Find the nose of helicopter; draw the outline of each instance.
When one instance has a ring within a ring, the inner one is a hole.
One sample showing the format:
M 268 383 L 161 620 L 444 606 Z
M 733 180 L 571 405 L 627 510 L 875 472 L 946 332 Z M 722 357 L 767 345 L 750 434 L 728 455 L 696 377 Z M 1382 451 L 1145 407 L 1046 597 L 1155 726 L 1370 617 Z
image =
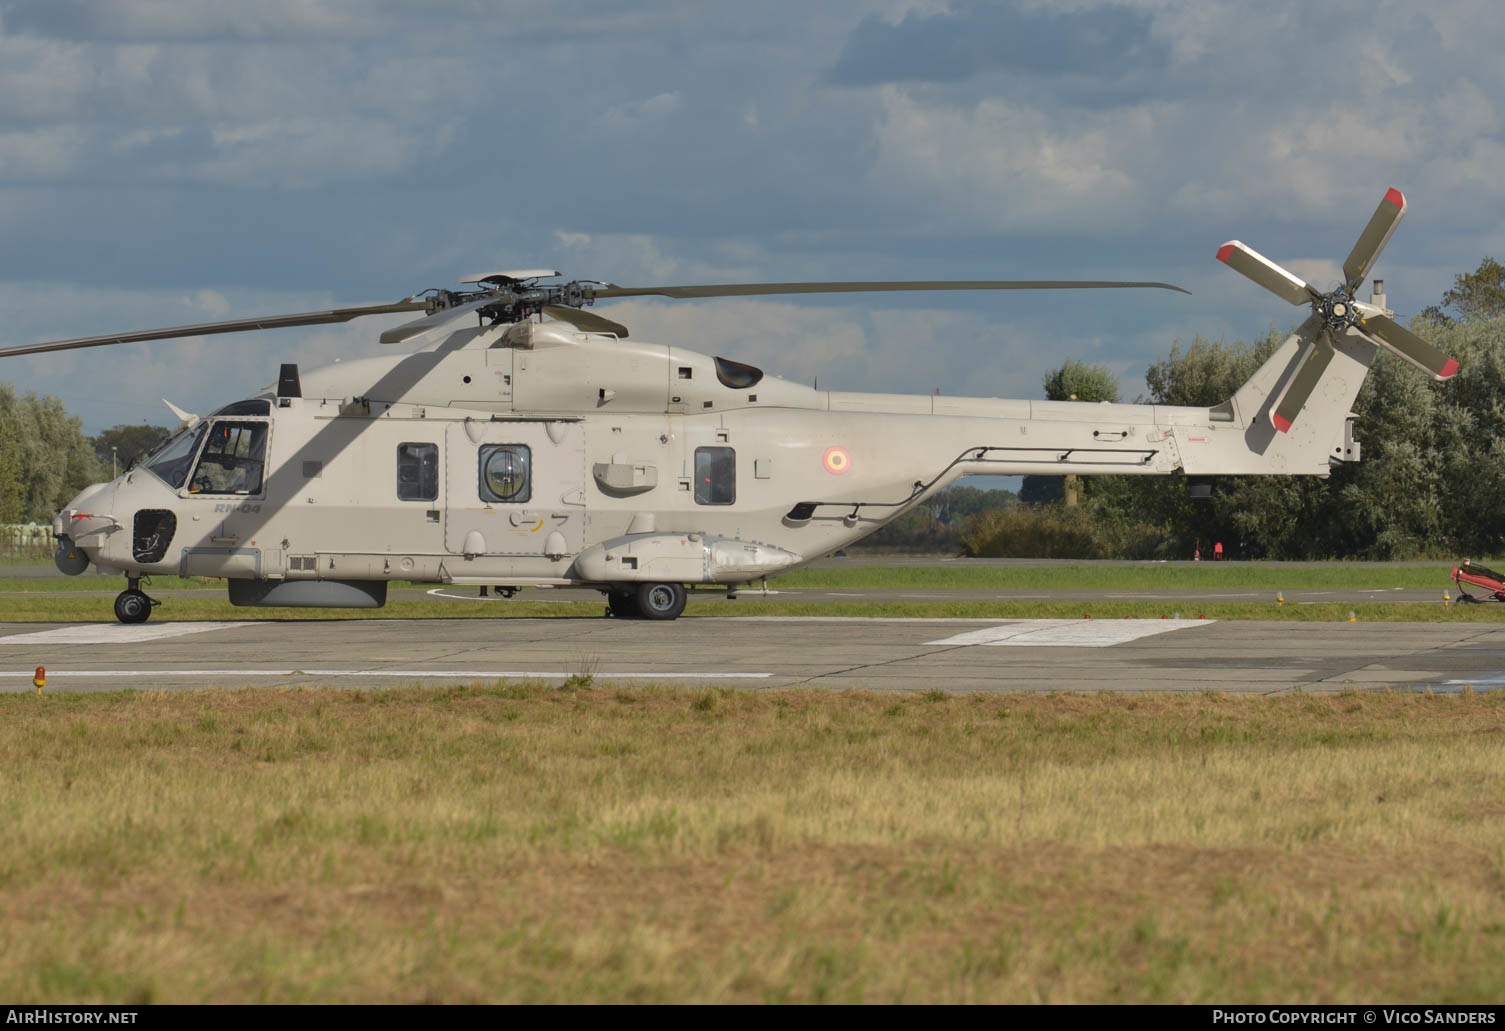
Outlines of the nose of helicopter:
M 52 525 L 53 534 L 59 543 L 54 555 L 55 566 L 66 575 L 79 575 L 87 569 L 92 558 L 89 552 L 100 547 L 106 535 L 119 529 L 121 522 L 113 515 L 115 482 L 92 484 L 79 493 L 54 518 Z

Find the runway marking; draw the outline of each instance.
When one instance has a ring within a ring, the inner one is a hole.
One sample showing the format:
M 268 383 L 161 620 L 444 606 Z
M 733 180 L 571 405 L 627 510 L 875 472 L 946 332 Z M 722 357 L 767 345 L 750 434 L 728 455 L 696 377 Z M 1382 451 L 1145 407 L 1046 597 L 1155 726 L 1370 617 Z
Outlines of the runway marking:
M 566 679 L 576 674 L 555 671 L 336 669 L 212 669 L 70 670 L 53 668 L 47 674 L 54 679 L 72 676 L 82 678 L 151 677 L 288 677 L 299 676 L 499 679 L 505 678 Z M 601 680 L 644 679 L 661 680 L 766 679 L 775 675 L 770 672 L 598 672 L 593 675 Z M 0 671 L 0 678 L 33 677 L 34 670 Z
M 0 638 L 0 646 L 13 645 L 66 644 L 80 645 L 93 644 L 130 644 L 205 632 L 254 625 L 248 622 L 181 622 L 131 625 L 123 624 L 87 624 L 62 627 L 50 630 L 10 635 Z
M 1042 620 L 1017 622 L 965 632 L 943 639 L 926 642 L 930 645 L 964 645 L 1042 647 L 1107 647 L 1146 637 L 1186 628 L 1207 625 L 1209 620 Z
M 998 624 L 1006 621 L 995 617 L 893 617 L 817 616 L 752 616 L 720 617 L 685 617 L 693 619 L 715 619 L 736 624 L 765 622 L 786 622 L 805 623 L 826 622 L 849 623 L 857 622 L 943 624 L 950 623 L 977 623 Z

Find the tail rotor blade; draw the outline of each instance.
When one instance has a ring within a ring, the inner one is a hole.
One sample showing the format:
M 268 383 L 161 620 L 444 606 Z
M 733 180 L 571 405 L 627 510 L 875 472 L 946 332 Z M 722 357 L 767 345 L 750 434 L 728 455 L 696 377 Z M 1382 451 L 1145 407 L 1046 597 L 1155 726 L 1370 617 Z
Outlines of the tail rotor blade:
M 1311 303 L 1320 294 L 1302 280 L 1235 239 L 1224 244 L 1217 253 L 1217 259 L 1294 305 Z
M 1459 371 L 1458 363 L 1426 341 L 1398 324 L 1387 316 L 1375 315 L 1364 320 L 1360 326 L 1361 330 L 1398 355 L 1439 380 L 1447 380 Z
M 1398 189 L 1390 188 L 1385 195 L 1342 266 L 1348 291 L 1356 290 L 1365 278 L 1398 225 L 1406 210 L 1406 200 Z
M 1320 381 L 1335 353 L 1327 334 L 1324 332 L 1309 344 L 1301 363 L 1269 411 L 1272 424 L 1280 433 L 1288 433 Z

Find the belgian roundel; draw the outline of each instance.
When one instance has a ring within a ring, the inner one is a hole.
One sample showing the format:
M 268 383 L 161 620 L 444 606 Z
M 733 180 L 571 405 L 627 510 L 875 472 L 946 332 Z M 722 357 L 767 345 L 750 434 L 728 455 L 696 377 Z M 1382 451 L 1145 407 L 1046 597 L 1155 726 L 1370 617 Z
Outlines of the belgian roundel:
M 850 468 L 851 460 L 847 450 L 839 446 L 834 446 L 827 449 L 824 454 L 823 463 L 826 470 L 831 473 L 839 475 L 845 473 Z

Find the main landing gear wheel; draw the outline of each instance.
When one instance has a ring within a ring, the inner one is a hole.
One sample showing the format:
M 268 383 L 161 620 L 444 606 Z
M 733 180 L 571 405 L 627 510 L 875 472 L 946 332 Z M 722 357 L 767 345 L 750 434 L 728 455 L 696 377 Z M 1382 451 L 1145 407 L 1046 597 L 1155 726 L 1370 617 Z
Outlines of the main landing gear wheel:
M 139 624 L 148 621 L 154 603 L 152 599 L 139 589 L 132 588 L 121 592 L 117 597 L 114 604 L 114 611 L 120 622 L 127 624 Z
M 671 583 L 645 583 L 638 586 L 635 592 L 635 599 L 641 618 L 653 620 L 673 620 L 683 612 L 687 599 L 687 593 L 683 584 Z
M 608 614 L 612 617 L 622 619 L 635 619 L 641 617 L 635 594 L 623 591 L 612 591 L 607 594 Z

